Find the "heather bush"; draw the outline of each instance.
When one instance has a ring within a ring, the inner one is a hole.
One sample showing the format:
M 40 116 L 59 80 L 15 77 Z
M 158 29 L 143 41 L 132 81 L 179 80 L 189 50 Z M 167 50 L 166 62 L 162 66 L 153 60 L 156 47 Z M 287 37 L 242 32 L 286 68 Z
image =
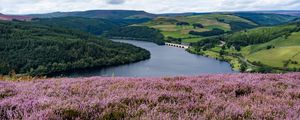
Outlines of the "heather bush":
M 248 86 L 239 86 L 235 91 L 236 98 L 237 97 L 250 95 L 248 94 L 252 93 L 252 88 Z
M 16 82 L 0 82 L 0 119 L 7 120 L 23 119 L 26 120 L 45 119 L 66 120 L 95 120 L 146 119 L 224 119 L 232 120 L 243 119 L 266 119 L 270 120 L 277 119 L 290 119 L 295 120 L 300 119 L 300 73 L 289 73 L 287 74 L 231 74 L 209 75 L 190 77 L 147 78 L 134 78 L 118 77 L 114 78 L 102 77 L 44 79 L 32 81 Z
M 77 118 L 83 119 L 79 117 L 83 116 L 81 115 L 82 113 L 80 111 L 72 109 L 64 109 L 66 110 L 57 111 L 60 113 L 56 113 L 60 116 L 61 116 L 62 119 L 67 120 L 73 120 Z

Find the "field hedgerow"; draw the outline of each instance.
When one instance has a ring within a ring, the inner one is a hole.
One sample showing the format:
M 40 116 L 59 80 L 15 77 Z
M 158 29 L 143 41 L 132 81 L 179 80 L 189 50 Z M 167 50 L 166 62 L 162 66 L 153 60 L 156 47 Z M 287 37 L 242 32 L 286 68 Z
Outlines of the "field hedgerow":
M 287 74 L 231 74 L 211 75 L 191 77 L 153 78 L 127 78 L 123 77 L 115 78 L 100 77 L 47 79 L 25 82 L 0 82 L 0 120 L 18 119 L 33 120 L 44 119 L 67 120 L 78 119 L 82 120 L 105 119 L 167 119 L 270 119 L 300 119 L 300 73 L 289 73 Z

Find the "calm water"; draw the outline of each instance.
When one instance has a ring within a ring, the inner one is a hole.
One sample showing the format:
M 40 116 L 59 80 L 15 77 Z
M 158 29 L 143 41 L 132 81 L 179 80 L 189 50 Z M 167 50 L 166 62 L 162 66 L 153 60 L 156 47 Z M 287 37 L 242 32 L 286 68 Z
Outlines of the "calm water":
M 170 76 L 193 75 L 209 74 L 226 73 L 235 73 L 227 62 L 223 62 L 213 59 L 201 56 L 188 53 L 184 49 L 166 46 L 159 46 L 153 43 L 147 42 L 138 41 L 122 40 L 113 40 L 115 41 L 129 43 L 146 49 L 151 52 L 151 59 L 131 64 L 118 66 L 97 70 L 88 71 L 76 73 L 71 74 L 70 77 L 75 77 L 98 76 L 116 76 L 139 77 L 153 77 Z

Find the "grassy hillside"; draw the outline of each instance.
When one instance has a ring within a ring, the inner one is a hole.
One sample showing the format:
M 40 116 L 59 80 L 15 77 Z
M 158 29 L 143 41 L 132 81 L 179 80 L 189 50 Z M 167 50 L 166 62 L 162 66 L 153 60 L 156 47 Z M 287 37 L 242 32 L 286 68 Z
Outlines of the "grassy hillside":
M 299 59 L 300 46 L 299 27 L 293 24 L 289 25 L 285 25 L 272 27 L 266 27 L 251 30 L 247 31 L 247 33 L 241 36 L 246 36 L 252 41 L 248 41 L 249 44 L 242 47 L 241 51 L 239 51 L 245 59 L 254 64 L 260 63 L 258 64 L 260 64 L 269 66 L 274 68 L 283 69 L 297 70 L 300 68 Z M 241 37 L 233 37 L 234 35 L 229 39 L 236 40 L 242 40 L 247 41 L 247 39 L 241 39 Z M 238 34 L 240 33 L 235 33 Z
M 0 82 L 0 117 L 3 119 L 47 119 L 70 120 L 79 119 L 86 120 L 101 119 L 105 120 L 136 119 L 231 119 L 293 119 L 300 119 L 300 86 L 300 73 L 290 73 L 288 74 L 239 74 L 213 75 L 193 77 L 155 78 L 129 78 L 117 77 L 105 78 L 101 77 L 81 78 L 44 79 L 35 81 L 23 82 Z
M 0 21 L 0 74 L 16 74 L 43 75 L 72 70 L 88 68 L 99 68 L 107 66 L 116 65 L 134 62 L 150 58 L 150 53 L 147 51 L 129 44 L 117 43 L 101 38 L 84 33 L 76 31 L 54 27 L 45 26 L 28 22 L 10 22 Z
M 253 13 L 243 12 L 245 13 L 241 12 L 243 13 L 237 13 L 233 14 L 243 18 L 250 20 L 260 25 L 266 26 L 273 25 L 277 25 L 290 22 L 297 18 L 296 16 L 293 16 L 281 14 L 259 13 Z
M 230 35 L 226 36 L 226 40 L 228 43 L 228 45 L 233 45 L 234 47 L 245 46 L 255 44 L 264 43 L 272 40 L 279 37 L 286 37 L 288 36 L 297 29 L 297 25 L 293 24 L 289 25 L 285 25 L 269 27 L 260 27 L 260 28 L 243 31 L 237 32 Z
M 244 71 L 272 72 L 293 71 L 299 71 L 300 69 L 299 59 L 300 49 L 300 32 L 300 27 L 299 23 L 291 23 L 291 24 L 269 27 L 261 27 L 244 31 L 237 32 L 216 38 L 206 39 L 196 43 L 192 45 L 193 47 L 189 50 L 190 52 L 205 55 L 223 60 L 228 61 L 232 64 L 234 68 Z
M 290 35 L 291 36 L 285 37 L 280 37 L 269 42 L 262 44 L 245 47 L 243 51 L 249 51 L 248 53 L 244 52 L 245 57 L 251 61 L 258 61 L 266 65 L 277 67 L 300 68 L 300 32 L 295 32 Z M 291 62 L 287 64 L 288 60 L 289 61 Z M 293 62 L 298 62 L 296 63 L 291 63 Z M 268 49 L 266 48 L 271 47 Z
M 224 14 L 205 14 L 201 15 L 184 16 L 166 17 L 159 17 L 149 22 L 140 25 L 143 25 L 151 27 L 160 30 L 163 35 L 164 35 L 166 39 L 169 37 L 180 39 L 182 39 L 182 42 L 196 42 L 202 40 L 204 37 L 189 34 L 191 31 L 200 32 L 210 31 L 214 29 L 220 29 L 225 31 L 234 31 L 248 28 L 252 28 L 257 26 L 256 24 L 250 21 L 236 16 Z M 177 25 L 177 23 L 181 23 L 182 22 L 190 24 L 188 25 Z M 204 27 L 196 27 L 192 26 L 195 24 L 200 24 Z

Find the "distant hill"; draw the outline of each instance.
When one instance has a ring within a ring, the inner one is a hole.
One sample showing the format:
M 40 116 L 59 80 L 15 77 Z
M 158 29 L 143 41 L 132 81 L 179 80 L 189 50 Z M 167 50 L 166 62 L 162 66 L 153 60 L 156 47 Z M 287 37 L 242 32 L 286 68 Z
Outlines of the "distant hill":
M 236 12 L 238 13 L 233 13 L 233 14 L 238 16 L 252 21 L 260 25 L 266 26 L 277 25 L 287 23 L 293 21 L 298 18 L 295 16 L 288 15 L 282 14 L 266 13 L 250 12 Z
M 62 17 L 78 17 L 95 18 L 113 19 L 137 19 L 148 18 L 152 18 L 156 17 L 156 15 L 142 11 L 124 10 L 91 10 L 87 11 L 83 11 L 67 12 L 58 12 L 43 14 L 35 14 L 27 15 L 36 18 L 45 18 Z
M 289 10 L 279 10 L 275 11 L 256 11 L 234 12 L 220 12 L 202 13 L 175 13 L 159 14 L 159 16 L 172 17 L 176 17 L 183 16 L 187 17 L 188 16 L 200 15 L 215 14 L 230 14 L 235 15 L 241 17 L 245 19 L 251 20 L 251 21 L 264 26 L 277 25 L 286 23 L 294 21 L 300 18 L 300 11 L 294 10 L 295 11 Z
M 293 16 L 300 17 L 300 11 L 298 10 L 279 10 L 277 11 L 264 11 L 261 13 L 267 13 L 280 14 Z
M 103 32 L 108 31 L 133 24 L 143 23 L 148 21 L 152 19 L 145 18 L 139 19 L 110 19 L 94 18 L 74 17 L 58 17 L 56 18 L 36 18 L 32 19 L 32 22 L 40 24 L 49 26 L 62 27 L 67 29 L 71 29 L 85 32 L 96 35 L 101 35 Z
M 265 14 L 272 14 L 287 15 L 298 17 L 300 17 L 300 10 L 276 10 L 272 11 L 245 11 L 241 12 L 237 11 L 233 13 L 250 13 Z M 188 12 L 186 13 L 171 13 L 157 14 L 160 16 L 167 16 L 169 17 L 173 16 L 171 17 L 180 16 L 189 16 L 196 15 L 211 14 L 229 14 L 233 12 L 214 12 L 204 13 L 206 12 L 202 13 L 192 12 Z
M 5 15 L 0 13 L 0 20 L 10 21 L 15 20 L 28 21 L 32 19 L 32 17 L 26 16 L 11 15 Z
M 211 14 L 209 13 L 200 13 L 192 12 L 188 12 L 186 13 L 171 13 L 157 14 L 160 16 L 170 17 L 183 16 L 187 16 L 198 15 L 207 14 Z

